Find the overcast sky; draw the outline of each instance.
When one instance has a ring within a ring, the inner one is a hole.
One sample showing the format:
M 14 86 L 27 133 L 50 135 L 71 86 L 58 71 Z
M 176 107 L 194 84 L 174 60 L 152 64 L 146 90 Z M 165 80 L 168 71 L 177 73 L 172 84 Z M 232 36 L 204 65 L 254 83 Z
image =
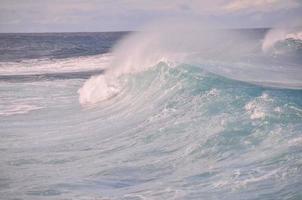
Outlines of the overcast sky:
M 225 27 L 265 27 L 289 24 L 293 22 L 302 21 L 302 0 L 0 0 L 0 32 L 55 32 L 86 31 L 109 31 L 132 30 L 139 30 L 140 27 L 149 22 L 166 18 L 190 17 L 210 23 L 223 25 Z

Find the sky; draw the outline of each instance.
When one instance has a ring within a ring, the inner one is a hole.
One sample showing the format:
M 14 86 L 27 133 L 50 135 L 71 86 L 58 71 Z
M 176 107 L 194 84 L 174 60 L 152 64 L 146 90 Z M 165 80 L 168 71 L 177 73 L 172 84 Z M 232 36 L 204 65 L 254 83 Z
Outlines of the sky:
M 270 27 L 293 24 L 302 21 L 302 0 L 0 0 L 0 32 L 64 32 L 119 31 L 138 30 L 145 24 L 155 21 L 159 21 L 166 18 L 191 18 L 229 28 L 241 28 Z

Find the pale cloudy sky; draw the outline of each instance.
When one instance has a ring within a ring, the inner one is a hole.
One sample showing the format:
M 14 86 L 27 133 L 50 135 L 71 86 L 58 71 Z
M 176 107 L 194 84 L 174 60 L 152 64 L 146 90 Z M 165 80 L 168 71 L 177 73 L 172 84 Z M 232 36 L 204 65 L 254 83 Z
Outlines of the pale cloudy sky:
M 220 24 L 226 27 L 264 27 L 289 24 L 293 21 L 302 21 L 302 0 L 0 0 L 0 32 L 58 32 L 81 31 L 107 31 L 130 30 L 137 30 L 146 23 L 156 20 L 167 18 L 189 17 L 206 21 L 209 23 Z

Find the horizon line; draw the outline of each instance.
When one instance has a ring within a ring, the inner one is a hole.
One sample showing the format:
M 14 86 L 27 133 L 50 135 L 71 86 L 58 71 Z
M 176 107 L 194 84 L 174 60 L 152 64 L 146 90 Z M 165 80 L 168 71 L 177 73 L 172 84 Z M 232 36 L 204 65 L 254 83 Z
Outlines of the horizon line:
M 0 30 L 0 34 L 36 34 L 36 33 L 40 34 L 57 33 L 115 33 L 132 32 L 138 32 L 142 30 L 111 30 L 113 31 L 108 30 L 106 31 L 61 31 L 63 32 L 57 31 L 43 31 L 31 32 L 33 31 L 25 32 L 1 32 Z M 256 29 L 271 29 L 276 27 L 241 27 L 243 28 L 236 27 L 232 27 L 230 28 L 216 28 L 219 29 L 223 29 L 238 30 L 243 29 L 247 30 Z

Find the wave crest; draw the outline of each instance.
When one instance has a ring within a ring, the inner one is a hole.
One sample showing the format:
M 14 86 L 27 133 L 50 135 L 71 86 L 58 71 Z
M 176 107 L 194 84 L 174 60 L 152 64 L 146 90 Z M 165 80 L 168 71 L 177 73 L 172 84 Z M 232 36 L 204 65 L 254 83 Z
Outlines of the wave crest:
M 300 41 L 302 44 L 302 30 L 283 29 L 271 29 L 266 35 L 263 41 L 262 46 L 262 50 L 265 52 L 267 52 L 273 49 L 274 46 L 279 42 L 281 42 L 287 40 L 293 40 Z
M 206 25 L 190 21 L 164 21 L 166 22 L 156 23 L 146 27 L 143 31 L 134 33 L 122 40 L 113 50 L 114 57 L 108 66 L 106 73 L 98 77 L 94 77 L 87 81 L 82 88 L 79 89 L 79 99 L 81 104 L 94 103 L 108 99 L 115 95 L 120 89 L 118 78 L 126 74 L 133 74 L 150 69 L 163 61 L 171 67 L 175 67 L 175 63 L 192 64 L 212 73 L 218 74 L 227 78 L 259 84 L 270 85 L 275 87 L 296 88 L 302 88 L 302 71 L 300 67 L 296 65 L 289 65 L 286 61 L 284 67 L 279 67 L 285 63 L 276 63 L 276 59 L 271 58 L 262 53 L 261 48 L 261 40 L 252 37 L 237 30 L 216 30 Z M 279 59 L 283 62 L 283 59 Z

